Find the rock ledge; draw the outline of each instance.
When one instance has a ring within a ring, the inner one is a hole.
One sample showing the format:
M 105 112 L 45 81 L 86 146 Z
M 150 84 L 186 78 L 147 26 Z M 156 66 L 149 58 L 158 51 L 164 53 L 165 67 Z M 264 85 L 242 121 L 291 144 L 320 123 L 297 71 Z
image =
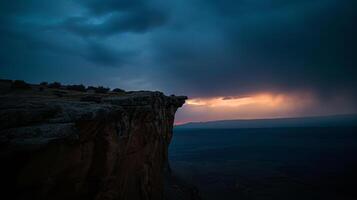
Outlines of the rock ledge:
M 4 88 L 3 83 L 0 93 L 0 154 L 2 162 L 0 171 L 4 188 L 4 196 L 9 196 L 9 199 L 92 199 L 103 200 L 120 199 L 157 200 L 164 199 L 164 182 L 165 170 L 168 166 L 168 146 L 171 140 L 175 111 L 184 104 L 186 97 L 182 96 L 166 96 L 162 93 L 142 91 L 116 94 L 112 93 L 104 94 L 91 94 L 83 92 L 44 88 L 38 85 L 31 85 L 31 90 L 17 90 Z

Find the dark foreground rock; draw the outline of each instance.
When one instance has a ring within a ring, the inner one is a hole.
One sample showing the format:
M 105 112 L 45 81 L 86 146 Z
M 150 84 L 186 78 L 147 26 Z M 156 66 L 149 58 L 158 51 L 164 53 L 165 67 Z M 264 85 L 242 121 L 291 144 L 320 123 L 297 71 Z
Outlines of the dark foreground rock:
M 74 199 L 83 199 L 110 200 L 114 199 L 153 200 L 165 199 L 169 196 L 175 196 L 175 191 L 171 191 L 170 195 L 164 194 L 165 180 L 172 180 L 168 174 L 168 146 L 171 140 L 175 111 L 184 104 L 186 97 L 166 96 L 159 92 L 135 92 L 115 94 L 89 94 L 85 92 L 62 90 L 33 85 L 30 90 L 15 90 L 7 88 L 3 85 L 0 96 L 0 155 L 1 163 L 0 170 L 2 190 L 1 199 L 49 199 L 53 200 Z M 181 186 L 187 190 L 191 194 L 191 189 Z

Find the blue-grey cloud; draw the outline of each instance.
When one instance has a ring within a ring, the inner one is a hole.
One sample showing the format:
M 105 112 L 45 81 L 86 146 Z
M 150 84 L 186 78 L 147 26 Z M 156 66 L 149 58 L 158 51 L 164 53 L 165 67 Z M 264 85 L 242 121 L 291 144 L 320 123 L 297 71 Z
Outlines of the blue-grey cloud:
M 224 0 L 177 0 L 173 1 L 155 0 L 81 0 L 71 1 L 17 0 L 17 1 L 0 1 L 0 41 L 3 47 L 0 51 L 1 77 L 24 78 L 30 81 L 36 81 L 51 76 L 60 80 L 70 81 L 79 76 L 82 82 L 87 82 L 95 76 L 101 77 L 95 81 L 109 86 L 124 85 L 134 89 L 156 89 L 171 93 L 186 94 L 190 96 L 230 96 L 243 95 L 260 91 L 289 91 L 310 90 L 321 96 L 322 100 L 338 95 L 344 95 L 348 98 L 356 98 L 357 74 L 355 50 L 357 43 L 357 2 L 347 0 Z M 53 66 L 65 67 L 70 65 L 79 73 L 51 73 Z
M 85 6 L 91 13 L 97 15 L 101 15 L 106 14 L 111 12 L 124 11 L 129 12 L 148 9 L 150 6 L 150 1 L 142 0 L 119 0 L 121 1 L 115 0 L 106 0 L 102 1 L 94 0 L 79 0 L 79 2 Z
M 107 66 L 119 68 L 128 63 L 132 56 L 136 54 L 135 50 L 131 49 L 121 49 L 121 47 L 108 39 L 109 36 L 114 37 L 118 34 L 129 32 L 143 33 L 164 23 L 167 16 L 162 13 L 151 10 L 143 4 L 136 3 L 136 9 L 127 10 L 117 7 L 111 7 L 107 10 L 103 10 L 104 17 L 99 15 L 100 12 L 93 13 L 87 2 L 73 1 L 32 0 L 20 1 L 0 1 L 0 20 L 1 24 L 0 29 L 0 41 L 4 48 L 0 50 L 1 66 L 2 70 L 1 77 L 9 76 L 14 77 L 26 68 L 27 76 L 20 76 L 28 79 L 31 75 L 31 68 L 50 68 L 59 62 L 52 59 L 53 55 L 65 63 L 88 63 L 84 66 L 75 66 L 78 68 L 83 68 L 84 72 L 87 66 L 107 67 Z
M 157 27 L 161 26 L 165 23 L 167 16 L 160 12 L 155 12 L 146 10 L 135 13 L 111 13 L 101 19 L 100 18 L 100 22 L 92 22 L 96 20 L 91 17 L 73 17 L 66 19 L 61 24 L 53 26 L 56 28 L 60 27 L 64 29 L 86 37 L 90 36 L 94 36 L 98 37 L 107 36 L 120 33 L 127 32 L 139 33 L 148 31 Z
M 245 93 L 268 90 L 313 90 L 318 93 L 336 95 L 336 93 L 348 90 L 351 95 L 356 95 L 356 79 L 357 71 L 355 66 L 357 61 L 353 54 L 356 44 L 357 27 L 356 20 L 356 3 L 349 1 L 315 1 L 210 1 L 210 4 L 199 4 L 190 18 L 181 18 L 181 23 L 196 19 L 177 32 L 171 31 L 160 37 L 160 51 L 157 55 L 162 64 L 167 67 L 167 74 L 172 76 L 178 89 L 182 85 L 188 85 L 180 91 L 191 91 L 193 95 L 197 94 L 209 96 L 214 95 L 228 95 L 234 93 Z

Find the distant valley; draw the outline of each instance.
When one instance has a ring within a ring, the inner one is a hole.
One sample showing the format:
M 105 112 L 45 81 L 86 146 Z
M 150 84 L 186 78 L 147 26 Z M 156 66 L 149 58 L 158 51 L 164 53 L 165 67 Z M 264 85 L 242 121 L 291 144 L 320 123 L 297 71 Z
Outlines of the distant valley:
M 200 128 L 209 129 L 234 128 L 268 128 L 291 127 L 325 127 L 348 126 L 357 126 L 357 114 L 351 114 L 349 115 L 339 115 L 327 116 L 311 117 L 289 118 L 282 118 L 264 119 L 230 120 L 226 120 L 203 122 L 193 122 L 175 126 L 176 129 L 202 129 Z

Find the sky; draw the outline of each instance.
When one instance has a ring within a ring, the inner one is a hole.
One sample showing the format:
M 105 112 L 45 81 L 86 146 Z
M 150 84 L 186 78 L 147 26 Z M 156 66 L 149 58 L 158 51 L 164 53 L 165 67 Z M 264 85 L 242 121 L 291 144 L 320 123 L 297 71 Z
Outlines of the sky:
M 184 123 L 190 121 L 205 121 L 223 119 L 240 119 L 290 117 L 357 113 L 357 38 L 357 1 L 349 0 L 153 0 L 0 0 L 0 78 L 9 79 L 20 79 L 33 83 L 57 81 L 67 84 L 101 85 L 113 88 L 119 87 L 128 90 L 158 90 L 167 94 L 186 95 L 190 98 L 177 115 L 176 123 Z

